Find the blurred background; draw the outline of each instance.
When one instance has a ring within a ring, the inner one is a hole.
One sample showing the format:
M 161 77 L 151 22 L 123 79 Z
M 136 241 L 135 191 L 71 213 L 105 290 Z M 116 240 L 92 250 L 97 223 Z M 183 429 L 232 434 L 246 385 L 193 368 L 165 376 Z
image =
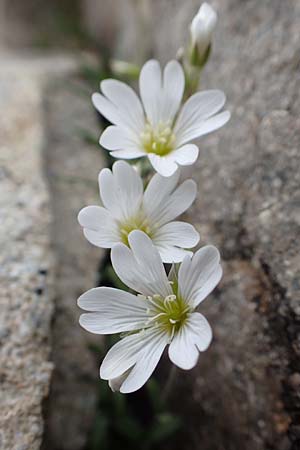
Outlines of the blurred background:
M 218 246 L 223 257 L 224 277 L 219 287 L 201 309 L 214 328 L 214 341 L 193 371 L 178 371 L 170 393 L 163 395 L 170 367 L 166 357 L 146 387 L 137 393 L 126 396 L 111 393 L 105 382 L 99 381 L 98 370 L 107 342 L 87 334 L 78 325 L 77 296 L 94 285 L 112 283 L 107 254 L 85 242 L 76 219 L 78 211 L 85 205 L 98 203 L 97 175 L 102 168 L 110 164 L 105 151 L 98 146 L 98 138 L 105 123 L 94 111 L 89 97 L 102 79 L 111 75 L 111 58 L 117 58 L 140 64 L 152 56 L 164 63 L 176 56 L 178 48 L 188 41 L 190 22 L 200 7 L 199 0 L 9 0 L 0 0 L 0 217 L 1 221 L 0 244 L 0 448 L 6 450 L 110 450 L 118 449 L 211 450 L 300 450 L 300 292 L 299 287 L 300 163 L 300 0 L 214 0 L 210 2 L 219 15 L 211 57 L 201 79 L 201 89 L 217 88 L 225 91 L 232 118 L 225 128 L 199 141 L 200 155 L 197 164 L 184 172 L 184 176 L 192 176 L 198 184 L 199 194 L 187 217 L 199 230 L 203 244 L 212 243 Z

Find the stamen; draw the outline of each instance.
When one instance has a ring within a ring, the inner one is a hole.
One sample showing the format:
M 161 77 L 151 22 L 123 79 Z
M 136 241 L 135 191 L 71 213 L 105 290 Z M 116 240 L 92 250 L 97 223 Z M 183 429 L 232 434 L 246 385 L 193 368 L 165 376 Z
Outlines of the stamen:
M 144 130 L 140 135 L 143 146 L 147 153 L 154 153 L 161 156 L 167 155 L 169 153 L 174 149 L 175 143 L 175 137 L 169 123 L 160 123 L 154 128 L 149 124 L 147 124 Z
M 149 297 L 148 300 L 154 307 L 162 311 L 164 311 L 164 309 L 161 304 L 157 303 L 158 302 L 152 299 L 154 298 Z M 159 299 L 161 299 L 160 295 L 159 297 L 158 295 Z
M 170 342 L 171 342 L 174 336 L 175 332 L 175 326 L 173 326 L 171 331 L 171 335 L 169 341 Z
M 165 330 L 169 335 L 172 339 L 175 335 L 185 323 L 190 310 L 190 306 L 184 301 L 179 297 L 178 298 L 175 294 L 171 294 L 163 298 L 161 295 L 156 294 L 152 296 L 148 296 L 147 299 L 151 306 L 147 310 L 147 314 L 150 316 L 147 322 L 147 325 L 152 326 L 157 326 L 161 329 Z
M 174 295 L 171 295 L 167 296 L 164 300 L 164 305 L 167 309 L 168 308 L 170 307 L 170 303 L 171 303 L 176 300 L 176 296 Z
M 150 238 L 152 233 L 152 232 L 147 220 L 147 218 L 144 213 L 141 209 L 135 216 L 128 218 L 124 221 L 121 221 L 118 223 L 119 227 L 119 235 L 122 242 L 129 246 L 128 240 L 128 236 L 132 230 L 140 230 L 147 234 Z
M 151 323 L 153 321 L 158 320 L 156 319 L 162 316 L 166 316 L 166 313 L 162 312 L 163 313 L 160 313 L 148 319 L 147 323 Z

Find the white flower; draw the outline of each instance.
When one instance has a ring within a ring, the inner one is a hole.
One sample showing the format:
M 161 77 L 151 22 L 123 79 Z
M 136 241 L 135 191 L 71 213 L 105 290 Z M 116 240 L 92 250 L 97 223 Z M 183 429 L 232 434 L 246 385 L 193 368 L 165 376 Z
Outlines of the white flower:
M 89 290 L 78 299 L 78 306 L 89 312 L 80 316 L 80 326 L 93 333 L 100 334 L 126 333 L 128 334 L 109 350 L 100 367 L 100 378 L 107 380 L 112 388 L 126 394 L 135 391 L 144 385 L 155 369 L 166 346 L 169 345 L 168 353 L 171 361 L 179 367 L 188 370 L 196 365 L 199 353 L 207 349 L 212 339 L 212 331 L 205 317 L 194 310 L 208 296 L 218 283 L 222 275 L 219 252 L 214 246 L 206 246 L 197 251 L 193 257 L 186 256 L 177 273 L 173 267 L 168 278 L 158 252 L 147 235 L 140 231 L 132 231 L 129 236 L 130 249 L 123 244 L 118 244 L 112 248 L 112 263 L 115 271 L 121 280 L 130 288 L 142 295 L 136 295 L 110 287 L 101 287 Z
M 114 125 L 106 128 L 100 139 L 100 144 L 105 148 L 111 151 L 113 157 L 125 159 L 132 159 L 147 156 L 155 170 L 163 176 L 169 176 L 173 174 L 179 165 L 191 165 L 197 160 L 199 150 L 197 146 L 188 142 L 222 127 L 229 119 L 230 115 L 228 111 L 217 114 L 225 104 L 225 96 L 223 92 L 216 90 L 199 92 L 190 97 L 178 113 L 183 94 L 185 81 L 183 69 L 177 61 L 172 61 L 167 64 L 162 77 L 160 65 L 156 60 L 150 60 L 142 68 L 139 80 L 140 92 L 142 103 L 132 88 L 120 81 L 109 79 L 102 81 L 100 85 L 103 94 L 97 93 L 93 94 L 92 98 L 95 108 Z
M 96 206 L 89 206 L 82 209 L 78 216 L 79 223 L 84 229 L 85 236 L 92 244 L 104 248 L 110 248 L 119 241 L 128 245 L 128 236 L 131 231 L 137 229 L 144 231 L 151 239 L 159 251 L 163 262 L 177 262 L 182 261 L 185 255 L 189 252 L 183 248 L 193 248 L 199 242 L 199 235 L 193 226 L 187 223 L 173 220 L 189 208 L 196 196 L 196 183 L 190 179 L 185 181 L 177 187 L 180 174 L 179 170 L 170 177 L 166 178 L 156 174 L 151 179 L 144 192 L 142 179 L 133 167 L 124 161 L 116 161 L 111 171 L 107 168 L 100 171 L 99 179 L 100 196 L 104 207 Z
M 192 47 L 197 50 L 197 59 L 200 64 L 205 60 L 209 47 L 211 43 L 212 34 L 217 22 L 217 15 L 213 8 L 207 3 L 203 3 L 200 8 L 197 14 L 194 18 L 192 22 L 190 27 L 191 35 Z

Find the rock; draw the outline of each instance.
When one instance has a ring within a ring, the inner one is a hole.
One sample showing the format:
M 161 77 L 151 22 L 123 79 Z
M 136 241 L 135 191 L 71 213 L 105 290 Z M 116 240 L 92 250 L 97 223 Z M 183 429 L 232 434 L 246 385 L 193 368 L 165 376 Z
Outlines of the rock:
M 85 142 L 81 134 L 93 131 L 97 138 L 98 128 L 96 116 L 91 106 L 87 87 L 79 81 L 80 60 L 66 56 L 56 57 L 23 56 L 6 54 L 1 56 L 0 97 L 2 116 L 0 127 L 0 174 L 1 196 L 0 200 L 1 232 L 0 277 L 1 281 L 0 362 L 1 393 L 0 398 L 0 447 L 4 450 L 40 450 L 43 436 L 45 448 L 83 448 L 93 419 L 97 391 L 98 367 L 93 354 L 87 351 L 88 336 L 78 325 L 77 297 L 85 290 L 95 285 L 100 259 L 103 253 L 86 242 L 76 218 L 79 209 L 86 204 L 98 202 L 97 175 L 104 163 L 99 149 Z M 44 413 L 49 421 L 44 431 Z M 52 378 L 50 401 L 44 402 L 48 396 Z M 54 316 L 53 328 L 50 322 Z
M 201 89 L 218 88 L 226 92 L 232 116 L 230 123 L 223 129 L 200 141 L 200 157 L 198 163 L 185 173 L 195 178 L 199 187 L 198 199 L 188 218 L 197 225 L 202 236 L 202 244 L 213 243 L 219 247 L 222 255 L 225 275 L 219 289 L 201 308 L 213 325 L 215 338 L 210 350 L 201 356 L 198 367 L 190 375 L 183 372 L 179 378 L 174 407 L 185 413 L 187 418 L 184 440 L 178 439 L 178 447 L 211 450 L 295 449 L 300 447 L 298 424 L 300 405 L 295 373 L 299 373 L 300 333 L 299 249 L 300 219 L 299 162 L 300 123 L 299 119 L 300 89 L 299 56 L 300 52 L 299 33 L 300 2 L 291 0 L 283 3 L 279 0 L 261 2 L 257 0 L 214 0 L 213 5 L 218 10 L 219 18 L 211 59 L 201 78 Z M 199 1 L 151 1 L 153 31 L 150 47 L 154 56 L 163 62 L 175 57 L 178 48 L 188 36 L 188 26 L 199 5 Z M 120 17 L 121 30 L 117 54 L 135 60 L 135 44 L 138 35 L 133 16 L 128 8 Z M 130 3 L 122 1 L 121 11 Z
M 42 402 L 48 393 L 53 364 L 50 360 L 50 323 L 53 311 L 53 255 L 50 245 L 49 229 L 51 218 L 49 207 L 50 201 L 46 183 L 42 175 L 42 150 L 44 143 L 44 133 L 42 121 L 42 104 L 40 83 L 25 66 L 21 72 L 14 69 L 8 64 L 3 63 L 0 78 L 0 99 L 2 115 L 0 127 L 0 205 L 1 227 L 0 278 L 1 282 L 0 365 L 1 392 L 0 399 L 0 447 L 4 450 L 39 450 L 43 431 L 42 410 Z
M 203 426 L 198 434 L 204 448 L 225 448 L 252 450 L 264 448 L 292 448 L 285 443 L 291 438 L 290 429 L 297 424 L 300 404 L 297 392 L 288 382 L 290 375 L 299 369 L 299 290 L 297 286 L 299 278 L 299 239 L 300 225 L 298 211 L 300 203 L 299 182 L 299 153 L 297 149 L 300 140 L 299 103 L 300 76 L 295 66 L 295 59 L 300 49 L 299 41 L 295 37 L 300 10 L 300 3 L 286 2 L 284 9 L 280 2 L 269 3 L 229 1 L 220 3 L 219 35 L 216 40 L 214 56 L 203 78 L 203 87 L 225 89 L 232 114 L 231 122 L 221 131 L 202 141 L 196 176 L 199 187 L 198 201 L 190 217 L 198 223 L 204 242 L 213 242 L 219 246 L 224 259 L 225 274 L 222 285 L 211 302 L 207 302 L 204 309 L 213 324 L 215 339 L 211 349 L 203 358 L 195 375 L 194 398 L 198 398 L 199 412 Z M 213 426 L 215 431 L 210 438 L 204 430 Z M 205 393 L 199 389 L 199 379 L 205 386 Z M 300 441 L 294 438 L 294 445 L 299 445 Z M 254 281 L 249 285 L 249 273 Z
M 50 396 L 47 403 L 46 426 L 44 449 L 84 449 L 94 417 L 97 398 L 97 383 L 99 379 L 99 362 L 95 355 L 89 348 L 90 344 L 101 345 L 100 336 L 93 336 L 82 329 L 78 323 L 80 311 L 76 304 L 76 300 L 83 292 L 96 286 L 98 269 L 104 251 L 89 244 L 84 237 L 81 228 L 77 222 L 77 214 L 82 207 L 91 204 L 100 204 L 97 181 L 99 170 L 107 164 L 97 142 L 100 132 L 96 113 L 91 103 L 89 89 L 73 74 L 68 78 L 62 78 L 49 84 L 44 95 L 44 115 L 47 131 L 47 140 L 45 150 L 45 169 L 50 188 L 52 212 L 54 217 L 51 233 L 56 259 L 55 283 L 56 301 L 56 309 L 53 327 L 52 342 L 52 355 L 55 367 Z M 88 144 L 83 140 L 84 135 L 95 139 L 96 144 Z

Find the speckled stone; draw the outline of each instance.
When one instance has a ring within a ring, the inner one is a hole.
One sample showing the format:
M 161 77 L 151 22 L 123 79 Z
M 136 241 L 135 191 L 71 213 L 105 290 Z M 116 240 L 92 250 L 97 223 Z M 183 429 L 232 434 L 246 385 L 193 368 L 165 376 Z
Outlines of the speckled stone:
M 0 218 L 1 223 L 0 244 L 1 248 L 0 257 L 1 312 L 0 325 L 0 381 L 1 385 L 0 402 L 0 448 L 4 450 L 39 450 L 43 431 L 42 410 L 42 403 L 48 392 L 53 365 L 50 359 L 50 322 L 53 311 L 53 254 L 50 248 L 50 237 L 49 233 L 51 217 L 49 210 L 49 194 L 42 172 L 42 150 L 44 143 L 44 133 L 41 118 L 42 110 L 40 81 L 33 74 L 25 63 L 22 72 L 16 70 L 8 63 L 2 66 L 0 78 L 0 101 L 2 116 L 0 126 Z
M 92 335 L 81 328 L 78 322 L 80 311 L 76 303 L 77 299 L 83 292 L 96 286 L 100 262 L 104 254 L 103 250 L 92 245 L 84 238 L 81 228 L 77 221 L 77 215 L 81 208 L 88 205 L 100 203 L 98 187 L 98 173 L 106 165 L 105 154 L 98 144 L 89 144 L 83 139 L 83 135 L 94 136 L 96 143 L 101 132 L 97 116 L 90 99 L 91 93 L 85 84 L 74 74 L 67 79 L 61 79 L 48 84 L 44 94 L 44 117 L 47 124 L 47 142 L 45 148 L 45 169 L 50 189 L 53 220 L 51 232 L 56 261 L 55 298 L 56 309 L 53 326 L 52 343 L 52 353 L 55 366 L 50 395 L 46 407 L 46 428 L 44 442 L 44 450 L 79 450 L 85 448 L 94 418 L 98 392 L 99 372 L 99 356 L 89 348 L 100 348 L 102 341 L 100 336 Z
M 98 363 L 87 349 L 89 344 L 88 335 L 79 326 L 76 299 L 85 290 L 95 285 L 99 261 L 103 253 L 85 241 L 77 221 L 78 210 L 86 204 L 98 202 L 97 175 L 104 163 L 100 151 L 83 140 L 82 131 L 93 131 L 96 137 L 99 132 L 96 116 L 91 106 L 87 86 L 78 83 L 79 60 L 68 56 L 44 57 L 3 54 L 0 81 L 0 101 L 2 116 L 0 126 L 0 214 L 1 222 L 0 247 L 1 316 L 0 321 L 0 448 L 4 450 L 39 450 L 43 442 L 46 449 L 84 448 L 94 415 L 98 374 Z M 44 423 L 45 414 L 48 422 L 45 430 Z M 51 394 L 48 400 L 50 384 Z

